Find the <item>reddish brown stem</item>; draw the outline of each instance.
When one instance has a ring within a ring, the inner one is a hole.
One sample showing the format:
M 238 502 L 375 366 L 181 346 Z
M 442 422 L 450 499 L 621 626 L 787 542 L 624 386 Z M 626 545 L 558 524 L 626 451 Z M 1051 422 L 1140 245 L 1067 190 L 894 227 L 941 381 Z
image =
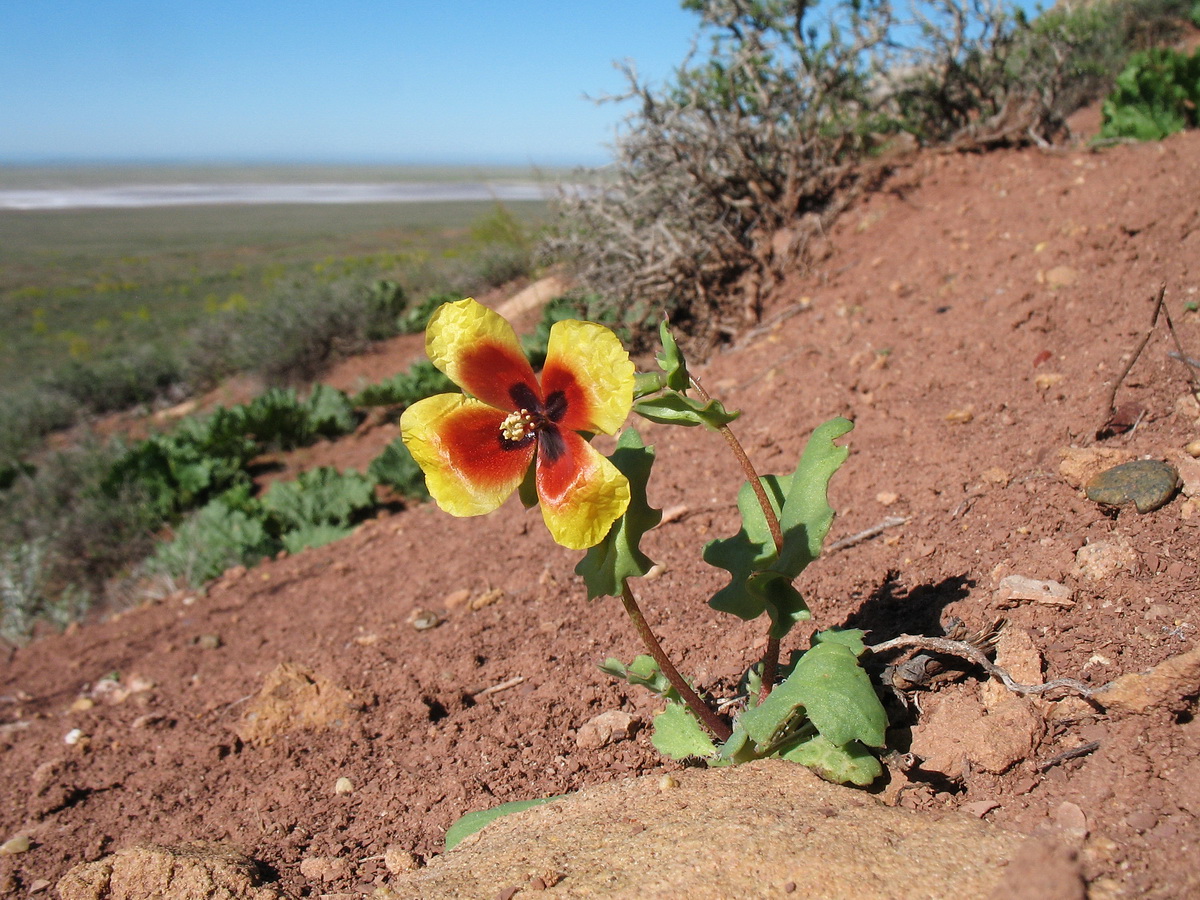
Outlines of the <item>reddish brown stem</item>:
M 622 580 L 622 603 L 636 630 L 660 669 L 691 710 L 721 742 L 728 740 L 732 733 L 730 728 L 714 709 L 704 702 L 683 678 L 666 654 L 657 638 L 646 621 L 626 581 Z
M 767 495 L 765 488 L 746 452 L 729 427 L 725 425 L 720 427 L 720 432 L 730 447 L 742 468 L 762 510 L 778 554 L 782 554 L 783 540 L 781 526 Z M 780 653 L 780 639 L 768 635 L 767 646 L 762 659 L 761 686 L 758 702 L 761 703 L 771 692 L 777 672 Z M 712 398 L 693 376 L 690 380 L 695 391 L 706 404 Z

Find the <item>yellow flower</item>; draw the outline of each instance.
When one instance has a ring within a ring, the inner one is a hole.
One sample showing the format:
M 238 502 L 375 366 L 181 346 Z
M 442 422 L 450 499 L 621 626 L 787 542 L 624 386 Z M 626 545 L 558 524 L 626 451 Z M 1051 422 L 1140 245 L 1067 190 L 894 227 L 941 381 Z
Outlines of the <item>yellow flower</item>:
M 401 417 L 402 439 L 425 474 L 428 491 L 443 510 L 455 516 L 481 515 L 497 509 L 521 484 L 532 465 L 543 518 L 554 540 L 567 548 L 584 549 L 599 543 L 629 505 L 629 481 L 578 432 L 614 434 L 623 424 L 632 406 L 635 368 L 615 334 L 601 325 L 573 320 L 553 324 L 540 381 L 521 350 L 516 334 L 505 319 L 470 298 L 441 306 L 431 318 L 426 331 L 426 350 L 433 363 L 467 393 L 434 395 L 410 406 Z

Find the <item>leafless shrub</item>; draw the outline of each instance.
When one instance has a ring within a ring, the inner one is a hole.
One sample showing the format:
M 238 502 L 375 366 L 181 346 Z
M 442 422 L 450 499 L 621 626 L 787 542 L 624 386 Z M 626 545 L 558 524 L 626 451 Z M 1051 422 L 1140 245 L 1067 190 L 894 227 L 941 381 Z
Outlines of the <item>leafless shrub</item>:
M 666 312 L 697 339 L 712 341 L 758 317 L 764 295 L 862 185 L 886 170 L 886 162 L 863 166 L 869 155 L 906 133 L 921 143 L 975 149 L 1032 142 L 1045 145 L 1064 134 L 1066 115 L 1098 94 L 1120 67 L 1133 23 L 1146 18 L 1127 12 L 1136 5 L 1162 18 L 1185 0 L 1120 0 L 1080 8 L 1058 7 L 1031 22 L 999 0 L 919 0 L 901 19 L 887 0 L 839 0 L 810 28 L 808 0 L 685 0 L 702 20 L 696 46 L 665 87 L 655 88 L 625 65 L 628 91 L 610 100 L 634 101 L 636 109 L 625 119 L 601 188 L 562 197 L 560 226 L 542 247 L 547 257 L 567 261 L 584 289 L 604 299 L 609 319 L 635 326 Z M 702 37 L 710 40 L 708 52 L 698 50 Z
M 840 5 L 819 29 L 805 30 L 806 3 L 780 0 L 698 0 L 690 6 L 701 14 L 704 31 L 712 34 L 712 51 L 698 64 L 690 57 L 676 72 L 674 83 L 661 91 L 643 81 L 632 66 L 623 67 L 630 89 L 615 100 L 636 100 L 637 109 L 626 120 L 604 190 L 564 197 L 562 227 L 547 245 L 550 254 L 572 260 L 585 287 L 614 301 L 626 322 L 662 312 L 691 321 L 692 331 L 710 334 L 742 316 L 756 317 L 764 285 L 772 278 L 769 248 L 779 229 L 806 216 L 809 227 L 820 226 L 834 199 L 855 177 L 853 164 L 865 146 L 869 63 L 863 53 L 882 40 L 892 19 L 886 3 Z M 777 243 L 775 256 L 793 255 L 805 236 Z M 730 310 L 726 300 L 731 290 L 740 296 L 741 310 Z

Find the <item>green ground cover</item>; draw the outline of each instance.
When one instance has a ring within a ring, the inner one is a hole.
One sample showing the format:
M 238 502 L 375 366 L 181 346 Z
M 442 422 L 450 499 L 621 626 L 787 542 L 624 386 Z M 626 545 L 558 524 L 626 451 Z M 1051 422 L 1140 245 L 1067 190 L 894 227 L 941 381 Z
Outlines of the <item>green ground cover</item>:
M 259 302 L 278 284 L 301 278 L 328 281 L 348 277 L 392 279 L 412 290 L 433 289 L 439 278 L 461 258 L 473 224 L 492 213 L 495 204 L 485 202 L 187 207 L 0 212 L 0 389 L 17 388 L 72 360 L 88 361 L 152 343 L 175 342 L 181 334 L 213 314 Z M 532 228 L 546 216 L 546 203 L 516 200 L 503 206 L 515 219 Z

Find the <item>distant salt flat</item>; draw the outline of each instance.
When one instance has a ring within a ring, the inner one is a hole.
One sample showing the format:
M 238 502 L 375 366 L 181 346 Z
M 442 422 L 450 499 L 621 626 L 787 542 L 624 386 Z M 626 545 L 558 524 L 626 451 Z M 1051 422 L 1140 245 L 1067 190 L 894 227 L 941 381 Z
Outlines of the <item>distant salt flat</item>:
M 213 205 L 340 204 L 475 201 L 498 200 L 502 201 L 547 200 L 555 194 L 555 186 L 526 182 L 411 182 L 388 183 L 238 184 L 197 184 L 133 185 L 40 189 L 0 190 L 0 210 L 56 210 L 90 208 L 124 208 Z

